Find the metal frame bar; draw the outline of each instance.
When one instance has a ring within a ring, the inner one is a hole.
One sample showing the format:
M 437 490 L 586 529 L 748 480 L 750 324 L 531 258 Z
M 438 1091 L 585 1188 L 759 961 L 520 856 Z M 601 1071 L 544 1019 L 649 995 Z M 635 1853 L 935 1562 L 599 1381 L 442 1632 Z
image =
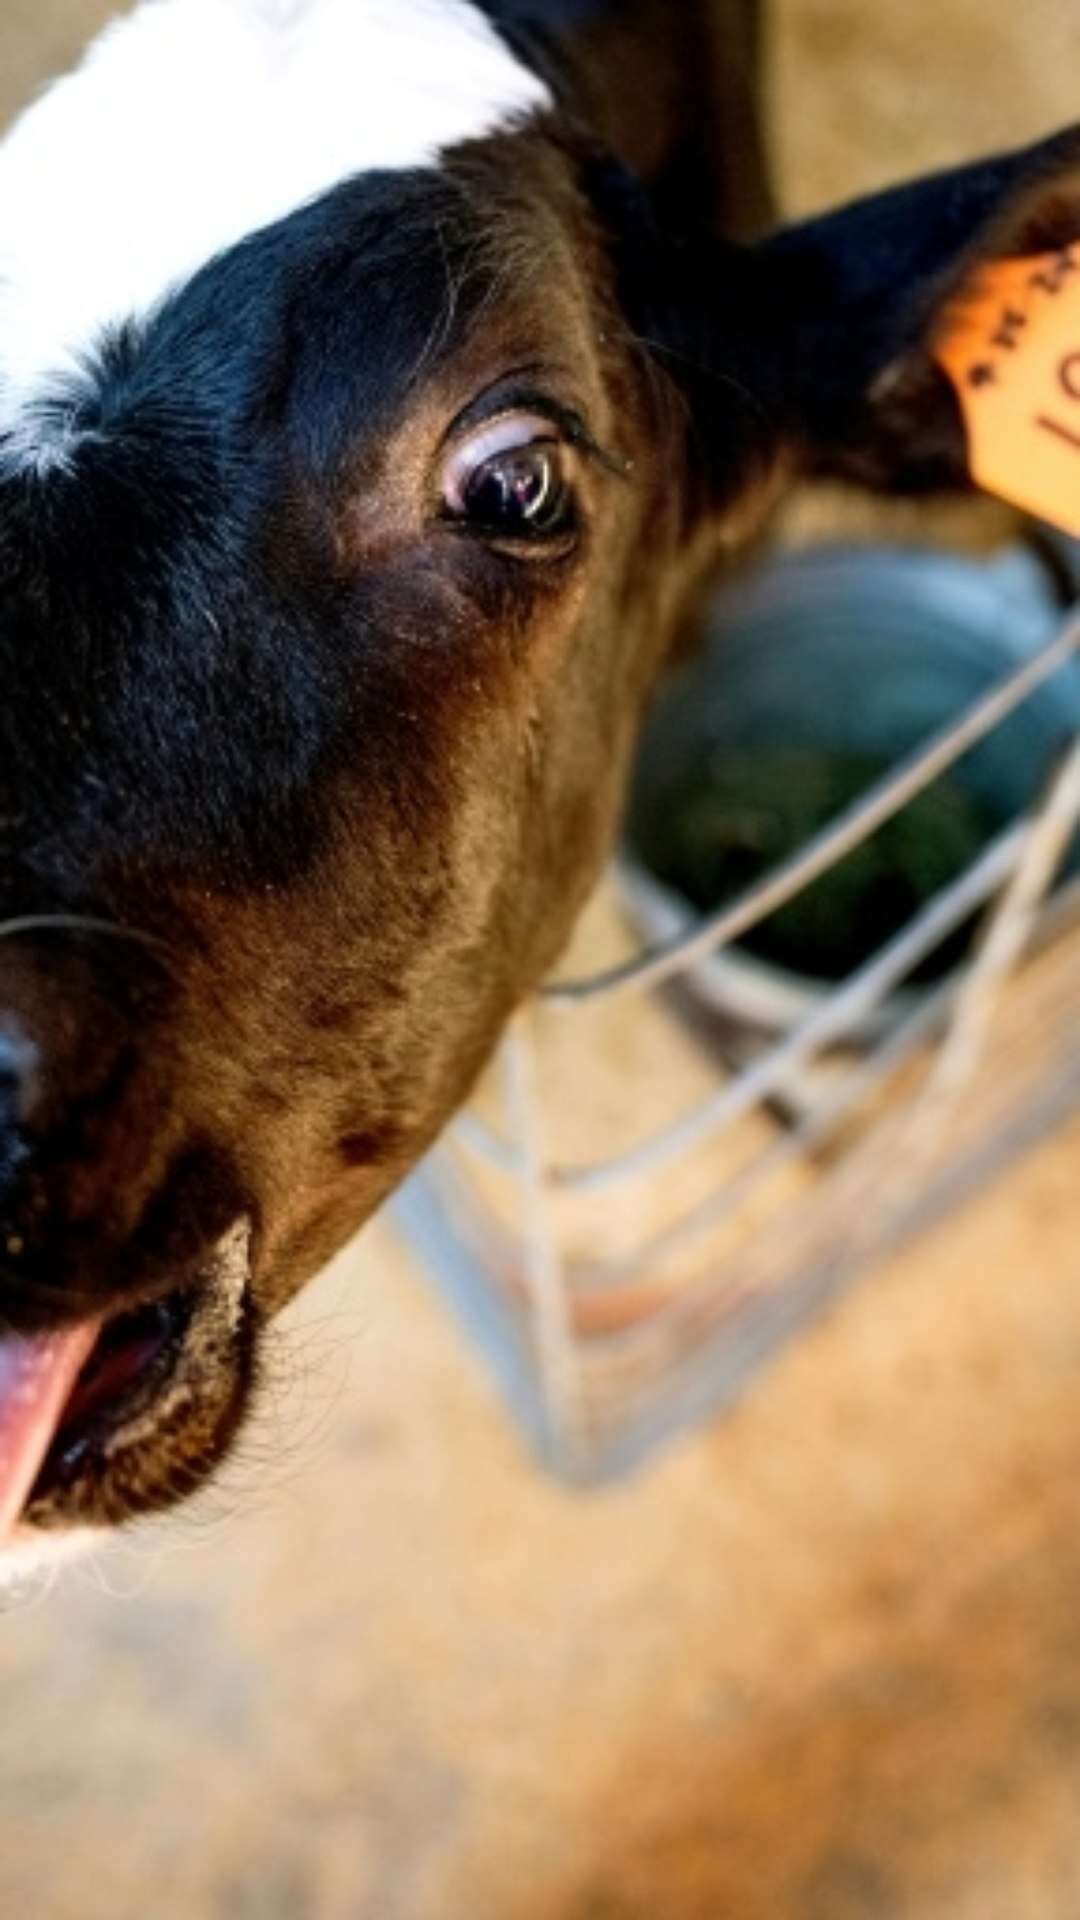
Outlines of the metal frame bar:
M 1076 923 L 1080 883 L 1052 901 L 1049 894 L 1080 820 L 1080 745 L 1077 741 L 1032 814 L 1003 833 L 889 943 L 716 1093 L 624 1153 L 582 1167 L 553 1164 L 537 1090 L 530 1013 L 518 1019 L 501 1054 L 506 1131 L 500 1134 L 467 1114 L 402 1196 L 400 1216 L 490 1358 L 544 1464 L 575 1485 L 611 1478 L 641 1461 L 665 1436 L 731 1399 L 766 1357 L 850 1282 L 871 1256 L 924 1223 L 1070 1110 L 1080 1097 L 1080 1033 L 1034 1086 L 1005 1059 L 1006 1098 L 987 1131 L 944 1153 L 945 1130 L 994 1047 L 997 1017 L 1020 959 Z M 875 1046 L 863 1049 L 809 1111 L 711 1194 L 622 1258 L 575 1266 L 565 1256 L 553 1210 L 560 1198 L 608 1201 L 628 1184 L 662 1175 L 774 1095 L 793 1071 L 839 1045 L 950 932 L 984 908 L 988 917 L 972 960 L 913 1004 L 901 1005 Z M 1041 649 L 741 899 L 682 938 L 588 979 L 557 982 L 543 998 L 570 1016 L 604 1000 L 653 991 L 739 938 L 858 846 L 1010 715 L 1080 649 L 1080 614 Z M 577 1331 L 576 1304 L 645 1279 L 658 1264 L 707 1241 L 778 1174 L 818 1150 L 923 1053 L 929 1061 L 923 1087 L 880 1116 L 821 1182 L 813 1202 L 792 1203 L 736 1257 L 729 1252 L 696 1283 L 616 1333 L 586 1336 Z M 478 1159 L 514 1180 L 520 1196 L 520 1236 L 495 1227 L 489 1208 L 468 1195 L 467 1164 Z M 510 1268 L 521 1297 L 502 1285 Z

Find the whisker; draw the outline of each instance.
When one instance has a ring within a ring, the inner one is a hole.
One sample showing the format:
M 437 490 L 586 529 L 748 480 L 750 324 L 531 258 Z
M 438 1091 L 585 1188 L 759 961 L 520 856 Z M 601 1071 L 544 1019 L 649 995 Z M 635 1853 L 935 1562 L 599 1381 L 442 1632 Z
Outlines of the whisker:
M 134 942 L 168 952 L 168 945 L 164 940 L 141 929 L 127 927 L 109 920 L 74 914 L 39 914 L 22 916 L 0 922 L 0 939 L 16 938 L 39 931 L 63 931 L 86 932 Z

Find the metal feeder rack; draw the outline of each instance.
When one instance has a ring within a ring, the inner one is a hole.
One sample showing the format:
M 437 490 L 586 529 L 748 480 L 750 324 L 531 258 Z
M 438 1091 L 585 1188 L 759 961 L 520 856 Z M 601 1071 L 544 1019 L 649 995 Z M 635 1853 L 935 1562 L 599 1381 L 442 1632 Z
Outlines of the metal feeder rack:
M 618 1001 L 655 1007 L 704 957 L 726 948 L 820 877 L 1006 720 L 1080 649 L 1079 615 L 761 883 L 686 936 L 581 980 L 555 985 L 516 1021 L 497 1064 L 502 1120 L 469 1112 L 456 1122 L 398 1200 L 399 1220 L 494 1368 L 516 1416 L 545 1467 L 573 1485 L 595 1484 L 625 1474 L 686 1425 L 729 1405 L 764 1362 L 879 1257 L 959 1201 L 1069 1114 L 1080 1101 L 1080 1040 L 1076 980 L 1080 962 L 1080 881 L 1055 886 L 1080 821 L 1080 739 L 1060 759 L 1035 810 L 1000 834 L 969 867 L 931 898 L 893 940 L 733 1073 L 708 1065 L 715 1082 L 681 1111 L 615 1153 L 565 1162 L 553 1148 L 551 1106 L 538 1088 L 552 1022 L 569 1024 L 575 1054 L 587 1057 L 589 1018 Z M 898 993 L 915 968 L 978 912 L 979 934 L 962 965 L 920 993 Z M 564 1229 L 568 1207 L 578 1222 L 591 1206 L 604 1218 L 646 1223 L 615 1253 L 583 1254 Z M 660 1223 L 640 1213 L 639 1194 L 646 1184 L 675 1197 Z M 779 1124 L 775 1105 L 797 1081 L 801 1095 Z M 681 1191 L 682 1170 L 695 1155 L 706 1174 Z M 500 1210 L 491 1197 L 499 1182 L 510 1197 Z M 883 1014 L 869 1043 L 866 1016 Z

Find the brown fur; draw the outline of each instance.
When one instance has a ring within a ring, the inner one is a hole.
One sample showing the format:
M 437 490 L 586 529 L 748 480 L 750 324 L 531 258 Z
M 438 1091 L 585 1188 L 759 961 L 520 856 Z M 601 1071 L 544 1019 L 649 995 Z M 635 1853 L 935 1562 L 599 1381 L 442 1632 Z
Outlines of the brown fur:
M 654 339 L 647 310 L 627 307 L 627 263 L 610 215 L 584 187 L 594 156 L 579 131 L 559 123 L 464 149 L 448 161 L 448 181 L 473 218 L 474 254 L 387 422 L 349 448 L 327 485 L 286 454 L 259 561 L 280 600 L 315 591 L 348 636 L 351 599 L 363 592 L 366 628 L 394 642 L 365 656 L 342 696 L 366 716 L 349 753 L 327 754 L 305 850 L 259 884 L 130 860 L 95 872 L 94 910 L 149 932 L 153 946 L 128 955 L 140 1008 L 101 1056 L 70 1046 L 65 1085 L 79 1084 L 78 1125 L 28 1186 L 28 1252 L 50 1255 L 71 1314 L 91 1301 L 125 1305 L 186 1284 L 198 1303 L 168 1381 L 117 1431 L 55 1466 L 30 1515 L 40 1528 L 120 1518 L 182 1496 L 214 1467 L 243 1417 L 264 1325 L 385 1200 L 465 1099 L 511 1013 L 553 966 L 611 844 L 643 704 L 719 564 L 761 524 L 785 476 L 823 453 L 802 440 L 799 376 L 836 375 L 845 350 L 842 314 L 814 364 L 784 303 L 800 301 L 804 267 L 797 249 L 782 273 L 705 242 L 684 287 L 678 251 L 642 263 L 656 310 L 681 299 L 687 328 L 674 339 Z M 573 551 L 510 567 L 432 518 L 431 473 L 448 422 L 509 369 L 544 361 L 558 399 L 584 416 L 605 457 L 575 459 L 583 528 Z M 832 457 L 836 468 L 870 468 L 886 448 L 940 432 L 921 342 L 916 365 L 883 355 L 880 418 L 864 393 L 863 428 Z M 241 1213 L 253 1224 L 251 1278 L 240 1317 L 227 1315 L 207 1251 Z M 26 1005 L 42 949 L 0 949 L 0 1004 Z M 458 338 L 454 308 L 475 268 L 487 291 Z M 50 947 L 63 1008 L 91 1005 L 100 983 L 80 992 Z M 829 263 L 808 246 L 815 300 L 828 300 Z M 898 427 L 887 396 L 911 390 L 924 404 Z

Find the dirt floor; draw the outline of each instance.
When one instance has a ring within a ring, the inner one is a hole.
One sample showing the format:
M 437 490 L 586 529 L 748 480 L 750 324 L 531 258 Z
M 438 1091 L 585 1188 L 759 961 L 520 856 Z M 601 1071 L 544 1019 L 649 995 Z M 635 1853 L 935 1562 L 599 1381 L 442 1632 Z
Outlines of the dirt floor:
M 484 1376 L 384 1224 L 317 1286 L 280 1344 L 278 1394 L 214 1500 L 0 1620 L 0 1915 L 22 1920 L 1078 1920 L 1080 1906 L 1080 1121 L 970 1209 L 878 1275 L 764 1378 L 733 1417 L 681 1445 L 635 1485 L 588 1499 L 559 1492 L 529 1467 Z M 920 0 L 901 9 L 854 0 L 785 0 L 776 12 L 776 115 L 790 205 L 812 206 L 909 169 L 1037 133 L 1075 112 L 1078 27 L 1069 0 Z M 0 118 L 107 8 L 82 0 L 7 0 L 0 28 Z

